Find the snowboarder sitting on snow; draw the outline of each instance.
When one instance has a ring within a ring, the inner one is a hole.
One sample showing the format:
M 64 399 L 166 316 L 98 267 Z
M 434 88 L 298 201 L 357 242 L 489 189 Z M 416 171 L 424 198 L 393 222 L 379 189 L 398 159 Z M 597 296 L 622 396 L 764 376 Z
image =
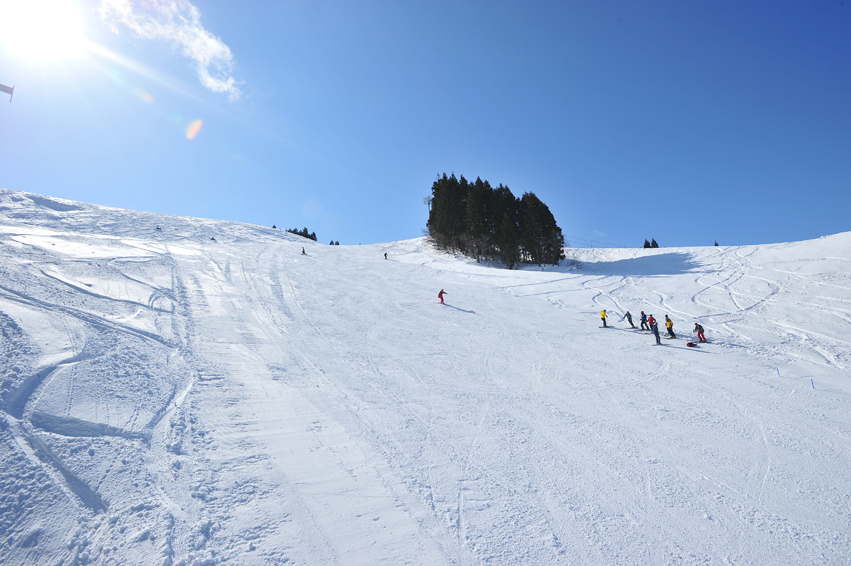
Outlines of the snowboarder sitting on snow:
M 677 337 L 676 336 L 673 331 L 673 322 L 669 319 L 668 315 L 665 315 L 665 324 L 668 332 L 671 338 L 675 339 Z
M 443 297 L 446 293 L 447 294 L 442 288 L 438 295 L 441 304 L 445 304 L 444 301 Z
M 640 317 L 641 329 L 644 330 L 650 330 L 650 328 L 648 324 L 648 320 L 647 315 L 643 312 L 645 311 L 641 311 Z
M 606 319 L 607 317 L 606 310 L 602 310 L 600 314 L 600 315 L 603 325 L 604 328 L 607 327 Z
M 633 325 L 632 317 L 631 313 L 627 310 L 624 316 L 621 320 L 622 321 L 626 318 L 632 328 L 635 328 L 634 323 Z
M 695 327 L 693 331 L 697 333 L 698 338 L 700 342 L 707 342 L 704 333 L 704 328 L 699 323 L 695 323 Z
M 655 336 L 657 345 L 661 345 L 661 342 L 657 322 L 651 313 L 648 319 L 649 326 Z

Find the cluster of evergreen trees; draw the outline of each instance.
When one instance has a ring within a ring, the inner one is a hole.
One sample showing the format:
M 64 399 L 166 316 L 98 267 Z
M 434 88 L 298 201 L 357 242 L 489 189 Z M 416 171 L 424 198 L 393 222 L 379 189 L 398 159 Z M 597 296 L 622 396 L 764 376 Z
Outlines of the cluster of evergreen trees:
M 430 235 L 438 247 L 473 256 L 478 260 L 499 258 L 510 268 L 521 262 L 539 264 L 556 264 L 563 258 L 564 237 L 548 207 L 531 192 L 527 192 L 519 199 L 512 194 L 508 187 L 501 184 L 495 189 L 487 182 L 477 178 L 475 182 L 469 182 L 463 177 L 448 176 L 444 174 L 433 183 L 431 196 L 425 199 L 430 208 L 427 226 Z
M 315 232 L 309 233 L 307 228 L 305 226 L 302 230 L 294 229 L 287 229 L 286 232 L 298 235 L 312 240 L 317 242 L 317 237 Z
M 651 242 L 648 242 L 645 238 L 644 246 L 642 247 L 647 248 L 659 248 L 659 246 L 654 237 Z

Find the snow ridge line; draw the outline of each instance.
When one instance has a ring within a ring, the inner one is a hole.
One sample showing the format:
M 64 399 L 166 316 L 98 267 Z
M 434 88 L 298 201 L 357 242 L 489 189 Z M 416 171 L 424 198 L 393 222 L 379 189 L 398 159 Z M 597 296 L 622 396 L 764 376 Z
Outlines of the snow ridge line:
M 119 437 L 132 440 L 146 440 L 146 434 L 128 431 L 102 423 L 96 423 L 70 417 L 62 417 L 34 410 L 29 420 L 33 426 L 52 433 L 70 437 L 95 437 L 108 436 Z
M 136 301 L 111 297 L 99 294 L 79 287 L 50 274 L 41 269 L 40 271 L 43 275 L 67 286 L 74 290 L 98 299 L 129 304 L 141 307 L 146 307 L 152 310 L 159 312 L 167 313 L 171 314 L 171 311 L 152 306 L 150 302 L 146 305 Z
M 82 311 L 78 309 L 61 305 L 54 304 L 31 297 L 2 285 L 0 285 L 0 289 L 12 295 L 5 298 L 27 305 L 39 307 L 48 311 L 60 311 L 96 326 L 105 327 L 141 338 L 156 342 L 168 348 L 175 348 L 176 345 L 152 333 L 142 330 L 136 329 L 117 323 L 108 320 L 96 315 Z
M 36 455 L 44 462 L 50 464 L 61 473 L 69 488 L 80 500 L 83 504 L 96 512 L 108 510 L 108 505 L 102 498 L 98 492 L 94 490 L 67 468 L 53 453 L 41 439 L 36 436 L 31 434 L 27 434 L 26 438 Z
M 62 366 L 80 361 L 84 359 L 80 353 L 59 363 L 40 370 L 28 378 L 16 389 L 7 396 L 3 409 L 6 412 L 17 419 L 22 419 L 25 408 L 30 397 L 46 378 Z

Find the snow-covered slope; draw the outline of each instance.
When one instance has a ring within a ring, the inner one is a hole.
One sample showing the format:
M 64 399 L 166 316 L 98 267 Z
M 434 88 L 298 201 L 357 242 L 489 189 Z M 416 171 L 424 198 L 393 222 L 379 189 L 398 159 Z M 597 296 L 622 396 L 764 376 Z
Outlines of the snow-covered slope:
M 849 564 L 851 560 L 851 232 L 807 242 L 760 246 L 643 250 L 568 250 L 572 265 L 507 271 L 434 251 L 422 240 L 365 246 L 326 246 L 272 229 L 235 223 L 132 212 L 0 190 L 0 388 L 0 564 Z M 680 337 L 655 348 L 653 337 L 617 321 L 625 310 L 671 316 Z M 684 345 L 696 320 L 706 327 L 710 343 L 689 349 Z M 608 308 L 614 329 L 600 329 L 600 309 Z M 435 294 L 445 288 L 448 305 L 439 305 Z

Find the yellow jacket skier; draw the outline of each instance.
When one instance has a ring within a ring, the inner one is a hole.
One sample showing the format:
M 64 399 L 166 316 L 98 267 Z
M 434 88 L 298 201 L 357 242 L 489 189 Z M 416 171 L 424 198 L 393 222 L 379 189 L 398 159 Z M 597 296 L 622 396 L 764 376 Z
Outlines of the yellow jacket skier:
M 606 319 L 607 317 L 606 311 L 605 309 L 601 311 L 600 315 L 603 325 L 603 327 L 607 327 Z
M 665 315 L 665 324 L 668 332 L 671 338 L 676 338 L 676 337 L 673 330 L 673 324 L 672 320 L 667 316 L 669 315 Z

